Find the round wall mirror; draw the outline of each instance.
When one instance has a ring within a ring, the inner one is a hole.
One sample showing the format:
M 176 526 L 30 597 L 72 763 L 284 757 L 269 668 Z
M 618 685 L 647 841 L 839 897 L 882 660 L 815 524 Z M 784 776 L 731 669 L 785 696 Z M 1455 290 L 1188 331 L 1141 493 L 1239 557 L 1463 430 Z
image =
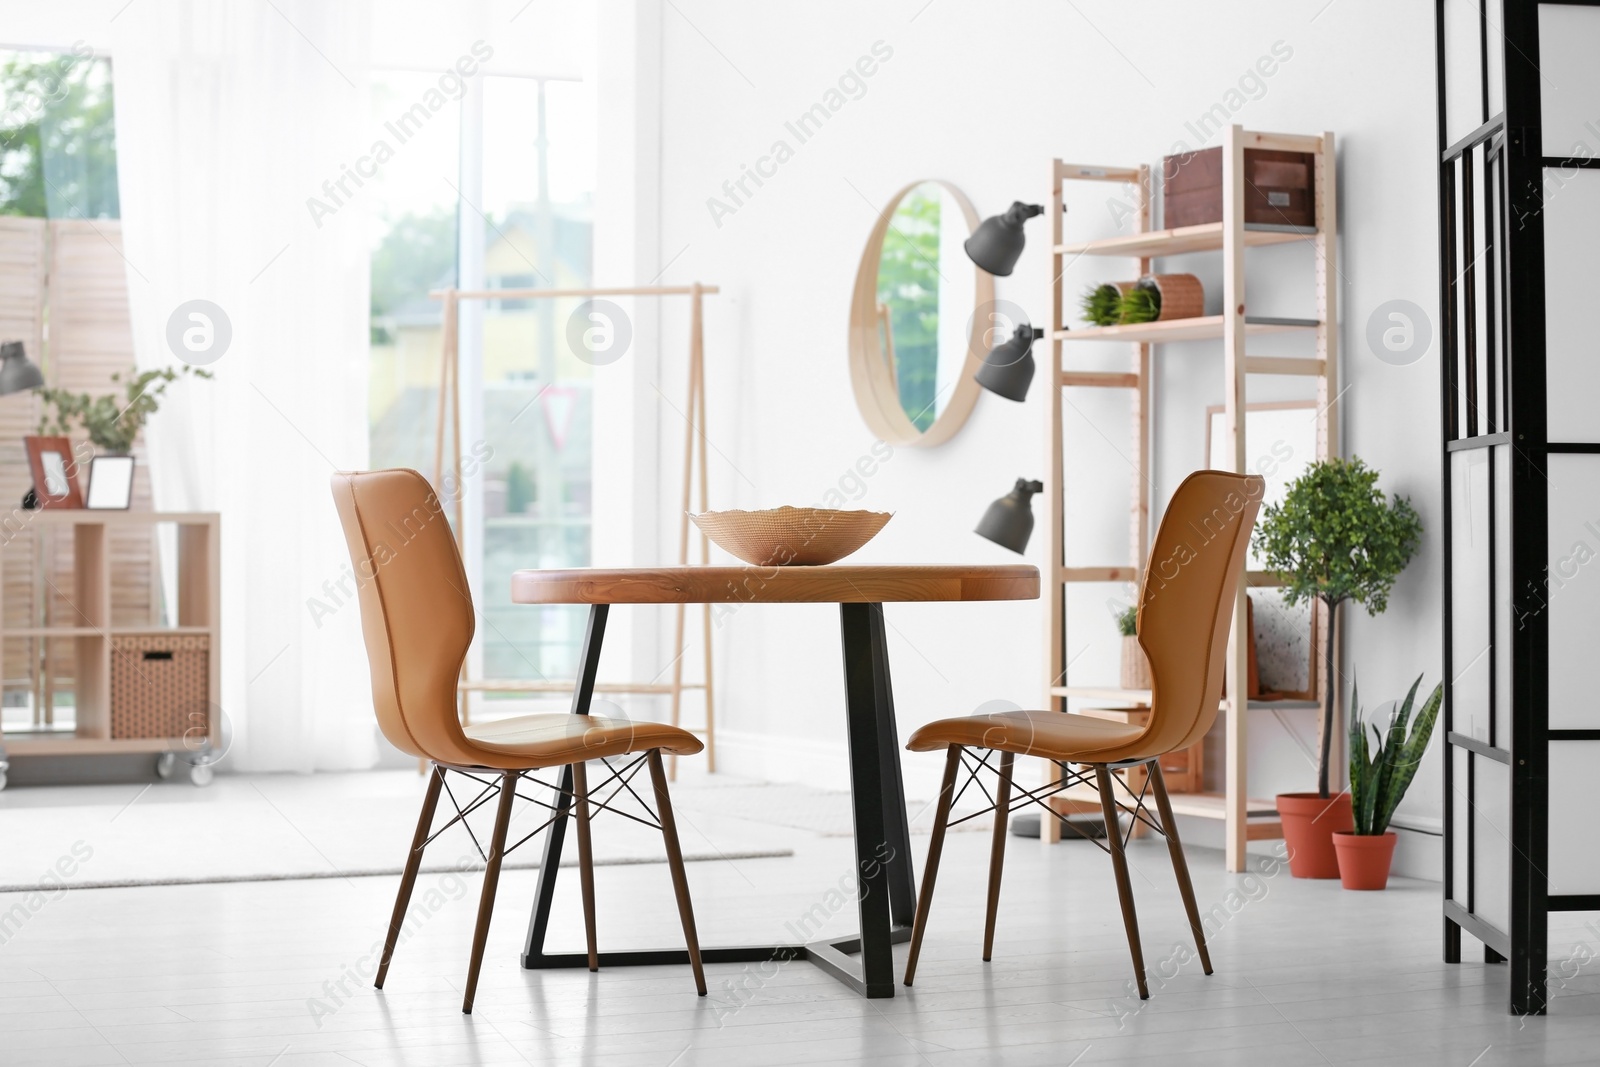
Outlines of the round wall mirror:
M 960 191 L 946 182 L 927 180 L 901 188 L 880 216 L 863 253 L 852 298 L 849 346 L 852 382 L 858 406 L 870 429 L 893 445 L 934 446 L 949 440 L 967 420 L 980 390 L 973 377 L 982 360 L 986 316 L 976 312 L 993 304 L 993 278 L 975 267 L 961 246 L 980 221 L 972 205 Z

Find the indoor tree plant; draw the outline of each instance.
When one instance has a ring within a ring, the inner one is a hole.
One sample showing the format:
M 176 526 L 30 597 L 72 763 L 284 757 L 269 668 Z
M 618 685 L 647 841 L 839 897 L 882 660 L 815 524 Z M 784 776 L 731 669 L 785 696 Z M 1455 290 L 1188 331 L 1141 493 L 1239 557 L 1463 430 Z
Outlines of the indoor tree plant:
M 1430 739 L 1442 701 L 1442 683 L 1434 687 L 1407 732 L 1416 694 L 1423 677 L 1419 675 L 1402 703 L 1391 715 L 1386 732 L 1364 720 L 1353 685 L 1349 731 L 1351 792 L 1354 830 L 1336 832 L 1333 837 L 1343 888 L 1355 890 L 1378 890 L 1386 887 L 1397 835 L 1388 829 L 1390 819 L 1414 777 Z M 1366 731 L 1367 725 L 1376 739 L 1376 751 L 1369 747 Z
M 42 413 L 38 433 L 68 434 L 78 423 L 100 453 L 111 455 L 128 455 L 148 418 L 156 411 L 168 385 L 187 373 L 206 380 L 213 376 L 209 371 L 185 365 L 144 371 L 125 379 L 125 396 L 107 394 L 96 397 L 59 388 L 42 388 L 37 391 L 45 405 L 54 407 L 54 418 L 48 410 Z M 123 375 L 119 372 L 109 376 L 113 383 L 124 383 Z
M 1385 610 L 1390 589 L 1420 543 L 1421 522 L 1408 500 L 1397 495 L 1387 500 L 1377 485 L 1378 473 L 1357 457 L 1316 461 L 1292 483 L 1282 503 L 1265 507 L 1254 540 L 1267 569 L 1278 572 L 1286 604 L 1319 602 L 1327 607 L 1328 628 L 1322 678 L 1317 793 L 1279 794 L 1277 804 L 1290 854 L 1291 873 L 1298 877 L 1332 878 L 1338 875 L 1332 833 L 1353 828 L 1350 794 L 1331 794 L 1329 767 L 1336 695 L 1334 680 L 1334 636 L 1340 604 L 1353 600 L 1374 616 Z

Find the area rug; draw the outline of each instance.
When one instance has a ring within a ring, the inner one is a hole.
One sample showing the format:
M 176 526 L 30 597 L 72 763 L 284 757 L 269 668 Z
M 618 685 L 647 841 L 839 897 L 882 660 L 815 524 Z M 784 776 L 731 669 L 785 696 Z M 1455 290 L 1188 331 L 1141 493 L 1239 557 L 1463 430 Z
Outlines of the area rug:
M 11 788 L 0 793 L 0 893 L 60 888 L 120 887 L 397 876 L 413 836 L 426 780 L 410 770 L 307 775 L 220 775 L 206 789 L 175 781 L 138 785 L 100 785 Z M 683 810 L 677 820 L 686 862 L 708 862 L 793 856 L 793 851 L 770 832 Z M 601 812 L 594 821 L 595 864 L 604 866 L 666 862 L 660 835 L 654 828 Z M 442 833 L 427 852 L 424 871 L 469 871 L 483 866 L 475 840 L 458 825 Z M 550 814 L 544 808 L 518 801 L 507 840 L 515 842 L 534 831 Z M 542 854 L 542 833 L 506 859 L 505 870 L 538 868 Z M 478 844 L 486 840 L 496 806 L 491 802 L 474 812 L 470 821 Z M 465 807 L 477 790 L 451 781 L 458 801 Z M 575 842 L 569 830 L 563 866 L 577 862 Z M 453 812 L 448 799 L 441 799 L 436 828 Z M 681 783 L 673 789 L 675 802 L 694 789 Z
M 854 837 L 852 798 L 848 792 L 826 790 L 796 783 L 747 783 L 707 785 L 674 793 L 674 806 L 679 810 L 718 814 L 755 823 L 809 831 L 823 837 Z M 913 834 L 931 834 L 937 806 L 930 800 L 907 800 L 910 829 Z M 974 784 L 952 813 L 952 822 L 987 806 L 987 799 Z M 986 815 L 951 827 L 949 832 L 991 831 L 993 823 Z

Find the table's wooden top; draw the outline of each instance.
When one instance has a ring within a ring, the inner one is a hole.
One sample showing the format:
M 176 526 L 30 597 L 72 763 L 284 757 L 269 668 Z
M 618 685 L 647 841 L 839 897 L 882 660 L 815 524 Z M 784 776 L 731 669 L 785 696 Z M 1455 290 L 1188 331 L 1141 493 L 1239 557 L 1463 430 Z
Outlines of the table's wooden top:
M 784 603 L 872 603 L 926 601 L 988 601 L 1037 599 L 1039 592 L 1038 569 L 1029 565 L 930 566 L 924 565 L 850 565 L 763 567 L 753 566 L 696 566 L 612 569 L 522 570 L 512 574 L 511 601 L 522 604 Z

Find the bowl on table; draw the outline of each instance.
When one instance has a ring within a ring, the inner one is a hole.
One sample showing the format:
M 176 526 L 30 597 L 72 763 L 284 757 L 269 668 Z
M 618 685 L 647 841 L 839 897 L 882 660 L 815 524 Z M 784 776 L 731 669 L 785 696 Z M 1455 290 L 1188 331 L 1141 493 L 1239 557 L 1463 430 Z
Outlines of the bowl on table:
M 892 517 L 891 513 L 854 510 L 783 507 L 757 511 L 732 510 L 690 514 L 691 521 L 715 543 L 745 563 L 763 566 L 827 565 L 852 554 L 873 538 Z

